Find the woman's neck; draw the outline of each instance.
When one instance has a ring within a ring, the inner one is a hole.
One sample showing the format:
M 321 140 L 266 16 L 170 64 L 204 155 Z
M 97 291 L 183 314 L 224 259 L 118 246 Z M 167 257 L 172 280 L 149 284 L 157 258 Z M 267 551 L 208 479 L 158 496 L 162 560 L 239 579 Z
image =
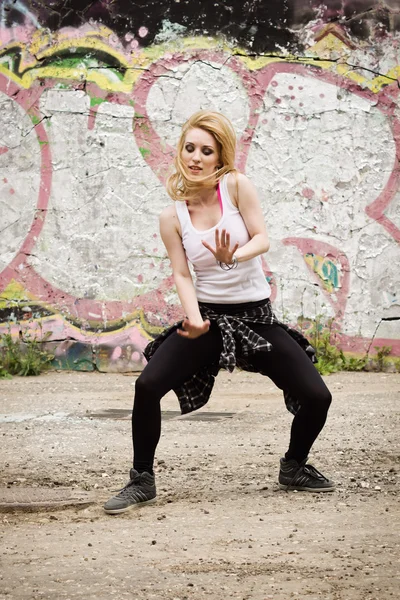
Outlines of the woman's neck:
M 215 187 L 211 189 L 206 189 L 203 191 L 198 193 L 196 197 L 191 200 L 187 203 L 193 206 L 207 206 L 213 204 L 217 198 L 217 191 Z

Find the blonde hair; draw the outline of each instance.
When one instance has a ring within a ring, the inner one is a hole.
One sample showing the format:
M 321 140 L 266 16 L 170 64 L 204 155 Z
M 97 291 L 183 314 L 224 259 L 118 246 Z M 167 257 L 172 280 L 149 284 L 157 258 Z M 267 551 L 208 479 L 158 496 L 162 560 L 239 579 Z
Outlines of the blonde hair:
M 236 135 L 234 129 L 230 120 L 221 113 L 202 110 L 193 114 L 182 127 L 181 135 L 177 147 L 177 152 L 174 161 L 175 172 L 167 178 L 167 191 L 173 200 L 185 200 L 192 199 L 198 194 L 201 189 L 215 187 L 222 176 L 231 171 L 236 171 L 234 164 L 236 147 Z M 211 134 L 215 139 L 217 146 L 219 162 L 220 165 L 214 174 L 201 178 L 191 176 L 186 170 L 181 158 L 186 136 L 189 130 L 194 128 L 199 128 Z

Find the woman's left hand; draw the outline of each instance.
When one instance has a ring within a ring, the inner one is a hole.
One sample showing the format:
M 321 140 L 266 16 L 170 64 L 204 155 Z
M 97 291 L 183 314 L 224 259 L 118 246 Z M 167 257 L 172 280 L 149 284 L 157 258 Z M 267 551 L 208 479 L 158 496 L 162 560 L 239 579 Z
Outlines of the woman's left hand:
M 216 261 L 227 264 L 232 264 L 234 255 L 239 246 L 237 242 L 231 250 L 230 245 L 230 234 L 224 229 L 222 229 L 221 234 L 217 228 L 215 234 L 215 249 L 210 246 L 207 242 L 203 241 L 202 240 L 202 244 L 215 256 Z

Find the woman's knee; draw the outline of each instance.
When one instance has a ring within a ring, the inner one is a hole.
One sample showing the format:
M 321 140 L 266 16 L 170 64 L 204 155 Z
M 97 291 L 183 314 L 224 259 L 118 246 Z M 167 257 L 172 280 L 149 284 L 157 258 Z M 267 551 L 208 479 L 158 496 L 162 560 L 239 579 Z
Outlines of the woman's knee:
M 318 412 L 325 415 L 328 411 L 332 401 L 332 396 L 328 388 L 325 386 L 321 389 L 315 390 L 311 395 L 310 399 L 310 403 L 314 411 Z
M 148 376 L 144 370 L 137 379 L 135 383 L 135 403 L 143 401 L 149 402 L 153 399 L 158 400 L 157 387 L 154 381 L 154 379 Z
M 328 410 L 331 404 L 332 400 L 332 395 L 328 388 L 325 388 L 324 392 L 321 395 L 321 400 L 320 400 L 323 406 L 325 407 L 326 411 Z

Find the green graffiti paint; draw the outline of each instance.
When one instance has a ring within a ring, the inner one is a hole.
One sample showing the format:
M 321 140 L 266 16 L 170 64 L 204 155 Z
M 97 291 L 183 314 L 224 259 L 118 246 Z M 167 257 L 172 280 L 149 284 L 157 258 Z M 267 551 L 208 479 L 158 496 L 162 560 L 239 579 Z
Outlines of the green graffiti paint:
M 121 81 L 123 81 L 124 80 L 126 71 L 123 72 L 118 69 L 107 67 L 108 70 L 113 74 Z
M 322 274 L 325 281 L 331 286 L 335 289 L 339 289 L 339 279 L 337 266 L 330 260 L 326 259 L 322 265 Z
M 98 97 L 91 97 L 90 100 L 90 105 L 91 107 L 99 105 L 106 101 L 105 100 L 105 99 Z
M 139 150 L 143 158 L 145 158 L 151 153 L 150 150 L 147 149 L 142 147 L 139 147 Z
M 340 274 L 337 265 L 333 261 L 326 257 L 319 256 L 312 253 L 306 253 L 305 258 L 306 262 L 310 265 L 315 274 L 320 278 L 326 290 L 331 293 L 340 288 Z
M 95 60 L 91 57 L 85 57 L 81 56 L 69 57 L 62 57 L 56 58 L 51 62 L 51 66 L 58 68 L 68 69 L 80 67 L 84 66 L 85 67 L 95 68 L 100 66 L 97 60 Z

